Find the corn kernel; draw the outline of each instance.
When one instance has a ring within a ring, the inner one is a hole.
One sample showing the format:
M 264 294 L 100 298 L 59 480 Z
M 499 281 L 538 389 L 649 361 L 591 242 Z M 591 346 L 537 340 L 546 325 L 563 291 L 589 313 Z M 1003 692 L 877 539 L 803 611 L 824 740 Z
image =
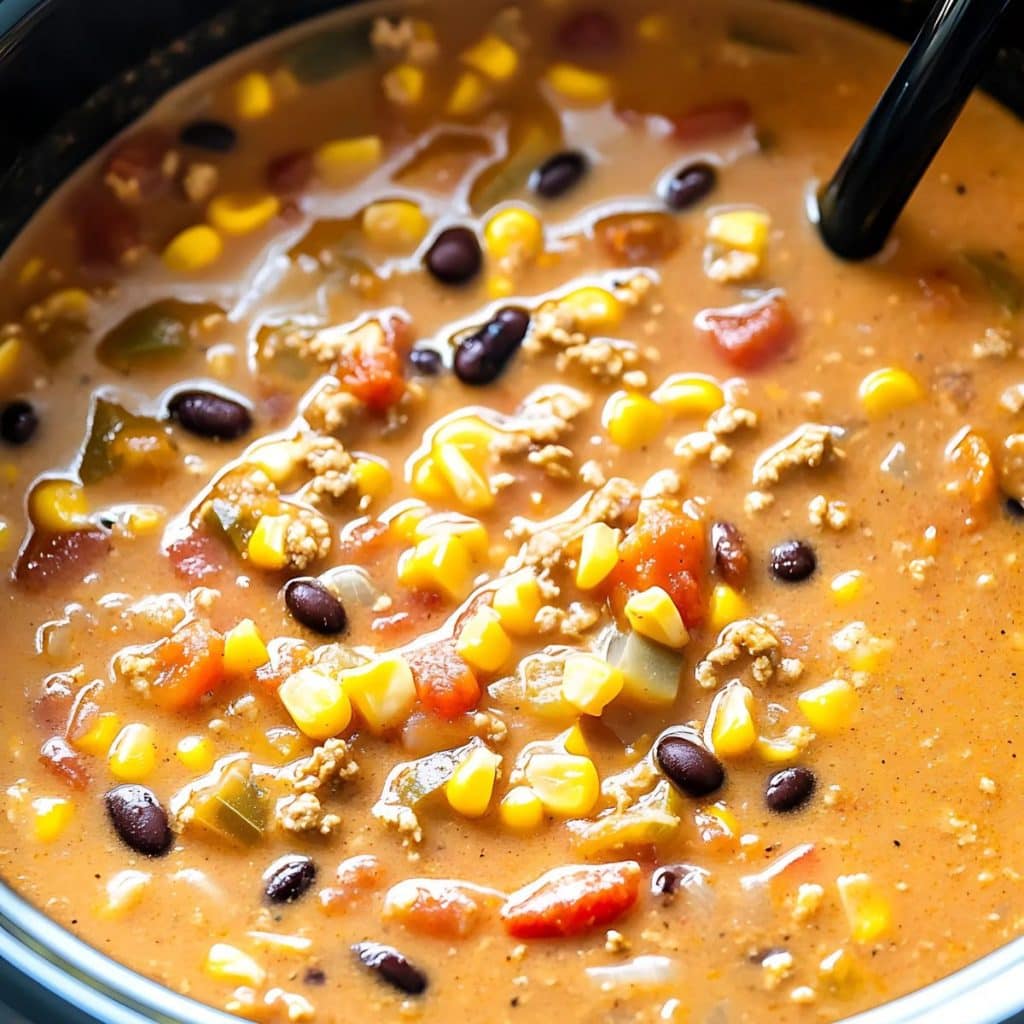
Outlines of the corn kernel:
M 404 585 L 411 588 L 435 591 L 446 595 L 453 600 L 461 600 L 469 590 L 473 576 L 472 560 L 469 550 L 464 542 L 454 535 L 439 535 L 422 540 L 413 548 L 403 553 L 399 560 L 397 570 L 398 580 Z
M 410 543 L 418 541 L 417 530 L 421 522 L 427 517 L 429 510 L 425 504 L 414 500 L 410 502 L 404 502 L 399 506 L 392 506 L 399 509 L 391 517 L 388 522 L 389 530 L 396 539 Z
M 923 396 L 923 390 L 915 378 L 906 371 L 898 368 L 888 367 L 875 370 L 864 377 L 859 386 L 858 392 L 861 403 L 867 414 L 872 417 L 881 417 L 919 401 Z
M 109 750 L 107 758 L 109 770 L 116 779 L 126 782 L 139 782 L 149 777 L 156 768 L 157 760 L 156 734 L 153 728 L 145 724 L 134 723 L 126 726 L 118 733 Z
M 638 393 L 618 391 L 608 399 L 603 412 L 603 423 L 610 439 L 622 448 L 633 449 L 648 445 L 659 435 L 665 423 L 665 411 L 649 398 Z
M 433 436 L 433 443 L 435 447 L 441 444 L 452 444 L 459 448 L 475 466 L 483 466 L 491 453 L 492 446 L 501 433 L 497 428 L 479 416 L 471 415 L 459 415 L 448 419 L 439 426 Z
M 225 671 L 229 674 L 246 674 L 269 662 L 269 653 L 256 624 L 251 619 L 247 618 L 242 620 L 225 634 L 223 659 Z
M 671 35 L 672 25 L 667 16 L 661 13 L 651 13 L 640 18 L 635 29 L 637 37 L 646 42 L 656 42 L 664 40 Z
M 851 570 L 837 575 L 830 581 L 830 590 L 835 601 L 841 605 L 849 604 L 858 598 L 863 592 L 865 585 L 865 577 L 863 573 L 857 570 Z
M 372 499 L 379 499 L 385 497 L 390 491 L 392 487 L 392 477 L 389 467 L 385 464 L 375 459 L 367 458 L 358 458 L 352 466 L 352 472 L 360 495 Z
M 396 654 L 383 654 L 364 665 L 343 671 L 340 675 L 343 688 L 372 732 L 382 732 L 401 724 L 408 716 L 416 700 L 416 692 L 412 671 L 404 658 Z
M 842 679 L 831 679 L 799 695 L 797 703 L 800 710 L 815 730 L 826 735 L 838 733 L 850 725 L 856 713 L 858 705 L 857 694 L 851 684 Z
M 120 716 L 112 712 L 103 712 L 94 717 L 85 731 L 72 740 L 72 745 L 81 752 L 95 757 L 105 757 L 121 728 Z
M 784 736 L 775 738 L 763 737 L 758 737 L 755 746 L 755 750 L 759 757 L 767 763 L 787 763 L 796 759 L 800 754 L 802 749 L 801 745 Z
M 324 672 L 314 668 L 303 668 L 289 676 L 278 689 L 280 699 L 297 727 L 308 737 L 315 740 L 323 740 L 337 735 L 347 728 L 351 720 L 352 709 L 350 699 L 341 682 Z
M 535 632 L 535 620 L 543 602 L 539 584 L 535 575 L 529 572 L 517 574 L 500 585 L 493 593 L 492 606 L 499 616 L 503 626 L 509 632 L 519 635 L 527 635 Z
M 624 315 L 624 308 L 622 302 L 606 289 L 595 286 L 585 286 L 569 293 L 559 299 L 557 304 L 559 309 L 572 317 L 574 327 L 584 333 L 591 334 L 614 331 L 622 322 Z
M 274 484 L 281 485 L 288 481 L 298 468 L 303 459 L 304 449 L 302 445 L 292 440 L 283 439 L 261 444 L 248 454 L 247 461 L 263 470 Z
M 599 716 L 607 705 L 618 696 L 624 685 L 623 676 L 619 670 L 598 656 L 587 653 L 573 653 L 566 657 L 563 668 L 561 692 L 564 699 L 585 714 Z
M 512 77 L 518 69 L 519 57 L 517 50 L 504 40 L 495 34 L 488 34 L 462 54 L 462 61 L 479 72 L 496 81 L 504 81 Z
M 839 876 L 836 881 L 839 897 L 850 928 L 852 938 L 858 942 L 865 943 L 877 940 L 890 929 L 892 916 L 889 904 L 869 875 L 861 873 Z
M 497 299 L 506 298 L 515 294 L 516 288 L 515 283 L 512 278 L 505 274 L 490 273 L 487 277 L 485 283 L 485 288 L 488 299 Z
M 512 645 L 508 635 L 502 627 L 500 617 L 494 609 L 488 606 L 481 606 L 462 625 L 456 643 L 456 650 L 471 666 L 484 672 L 495 672 L 507 662 L 512 652 Z
M 730 586 L 725 584 L 718 584 L 713 588 L 709 608 L 709 627 L 715 631 L 719 631 L 731 623 L 747 616 L 749 612 L 748 605 L 740 593 Z
M 122 916 L 138 906 L 146 890 L 152 882 L 151 873 L 130 869 L 119 871 L 109 879 L 105 886 L 105 899 L 97 908 L 97 914 L 106 919 L 114 919 Z
M 329 184 L 343 184 L 351 180 L 353 176 L 362 173 L 380 161 L 382 154 L 382 146 L 380 138 L 376 136 L 364 136 L 347 139 L 330 141 L 320 146 L 314 154 L 314 166 L 319 177 Z
M 490 509 L 494 503 L 494 494 L 486 477 L 479 473 L 459 447 L 451 443 L 444 443 L 434 446 L 434 459 L 438 469 L 457 499 L 466 507 L 475 511 Z
M 714 379 L 700 374 L 677 373 L 671 375 L 650 395 L 654 401 L 673 415 L 703 417 L 707 417 L 725 404 L 724 391 Z
M 445 794 L 449 804 L 456 812 L 466 817 L 475 818 L 484 815 L 490 805 L 501 757 L 484 747 L 474 747 L 457 767 L 445 786 Z
M 0 517 L 0 552 L 5 551 L 9 545 L 12 535 L 12 530 L 10 525 L 6 519 Z
M 207 208 L 207 218 L 213 226 L 225 234 L 234 235 L 244 235 L 258 230 L 268 224 L 280 212 L 280 199 L 271 193 L 256 192 L 254 193 L 228 193 L 217 196 L 210 201 Z
M 207 268 L 219 259 L 223 249 L 223 245 L 220 235 L 210 225 L 200 224 L 185 229 L 172 238 L 163 250 L 162 259 L 167 268 L 178 273 L 193 273 Z
M 126 514 L 123 521 L 125 530 L 133 537 L 146 536 L 152 535 L 162 528 L 167 518 L 167 512 L 163 507 L 152 505 L 132 505 Z
M 205 773 L 213 766 L 215 759 L 213 744 L 207 737 L 191 735 L 182 738 L 176 746 L 176 755 L 181 764 L 191 772 L 199 774 Z
M 740 833 L 739 823 L 731 810 L 722 803 L 718 802 L 698 809 L 694 817 L 696 828 L 702 842 L 712 849 L 718 851 L 734 850 L 737 846 Z
M 556 738 L 555 743 L 559 745 L 568 753 L 590 758 L 591 751 L 579 721 L 577 721 Z
M 47 843 L 55 841 L 66 830 L 74 816 L 74 805 L 71 800 L 64 798 L 37 798 L 31 802 L 33 836 L 37 841 Z
M 716 696 L 711 713 L 710 746 L 719 757 L 739 757 L 752 749 L 757 741 L 757 733 L 753 716 L 754 699 L 750 689 L 737 682 L 731 682 Z
M 476 113 L 481 109 L 489 97 L 489 93 L 484 80 L 481 76 L 471 71 L 466 71 L 459 76 L 446 104 L 446 113 L 455 117 L 466 117 Z
M 553 814 L 565 817 L 584 816 L 590 813 L 597 801 L 600 789 L 600 783 L 594 763 L 588 757 L 569 754 L 541 754 L 534 754 L 526 764 L 525 773 L 528 782 L 546 809 Z
M 611 96 L 612 84 L 609 76 L 567 63 L 556 63 L 549 68 L 545 76 L 548 86 L 563 99 L 579 105 L 597 105 L 605 103 Z
M 688 642 L 689 636 L 680 614 L 668 593 L 662 587 L 652 587 L 642 592 L 634 593 L 627 601 L 624 611 L 629 624 L 635 631 L 659 644 L 673 648 L 681 648 Z
M 0 379 L 10 376 L 13 372 L 21 355 L 22 349 L 22 341 L 18 338 L 9 338 L 0 343 Z
M 423 498 L 438 501 L 445 501 L 450 499 L 451 495 L 450 489 L 445 478 L 440 471 L 437 461 L 431 453 L 413 462 L 409 476 L 409 481 L 414 491 Z
M 484 228 L 484 240 L 488 252 L 495 259 L 511 258 L 517 261 L 529 262 L 535 259 L 544 248 L 544 232 L 539 218 L 530 210 L 516 206 L 509 206 L 498 211 L 489 219 Z
M 273 571 L 284 568 L 288 560 L 286 538 L 290 517 L 284 513 L 280 515 L 263 515 L 257 522 L 247 544 L 247 556 L 252 563 L 259 568 Z
M 516 831 L 530 831 L 537 828 L 542 822 L 544 814 L 544 806 L 537 794 L 528 786 L 520 785 L 512 788 L 506 793 L 499 806 L 500 817 L 505 826 Z
M 269 114 L 273 107 L 273 94 L 271 82 L 267 75 L 260 72 L 250 72 L 245 75 L 235 84 L 234 93 L 235 111 L 242 120 L 256 120 Z
M 477 519 L 455 513 L 438 513 L 421 518 L 415 527 L 412 540 L 421 541 L 431 537 L 444 536 L 455 536 L 466 546 L 473 559 L 482 560 L 488 556 L 490 542 L 488 532 L 482 523 Z
M 406 107 L 415 106 L 422 100 L 425 88 L 425 75 L 423 70 L 415 65 L 404 63 L 396 66 L 388 71 L 383 77 L 382 83 L 385 94 L 396 105 Z
M 762 211 L 750 209 L 725 211 L 715 214 L 710 218 L 706 233 L 707 240 L 729 249 L 739 250 L 757 256 L 763 255 L 767 245 L 771 221 L 769 216 Z
M 43 481 L 33 489 L 30 499 L 30 512 L 33 523 L 43 531 L 58 533 L 71 531 L 88 525 L 89 506 L 84 489 L 77 482 L 61 479 L 50 479 Z
M 252 957 L 233 946 L 223 943 L 215 943 L 209 950 L 205 963 L 205 972 L 214 979 L 259 988 L 266 979 L 266 972 Z
M 619 557 L 619 531 L 602 522 L 588 524 L 582 533 L 580 554 L 578 559 L 575 578 L 577 586 L 583 589 L 591 589 L 599 585 L 617 565 Z
M 364 236 L 370 243 L 382 249 L 395 252 L 411 252 L 425 236 L 431 223 L 417 204 L 407 200 L 382 200 L 366 206 L 361 217 L 361 229 Z

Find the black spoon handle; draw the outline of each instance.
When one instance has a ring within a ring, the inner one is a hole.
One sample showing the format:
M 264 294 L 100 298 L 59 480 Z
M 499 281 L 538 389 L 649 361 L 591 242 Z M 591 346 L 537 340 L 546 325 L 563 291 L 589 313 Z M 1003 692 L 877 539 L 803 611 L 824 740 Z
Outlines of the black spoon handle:
M 985 70 L 998 41 L 998 32 L 1014 0 L 938 0 L 899 68 L 834 175 L 819 196 L 819 229 L 826 244 L 836 255 L 853 261 L 870 257 L 881 249 L 894 223 Z

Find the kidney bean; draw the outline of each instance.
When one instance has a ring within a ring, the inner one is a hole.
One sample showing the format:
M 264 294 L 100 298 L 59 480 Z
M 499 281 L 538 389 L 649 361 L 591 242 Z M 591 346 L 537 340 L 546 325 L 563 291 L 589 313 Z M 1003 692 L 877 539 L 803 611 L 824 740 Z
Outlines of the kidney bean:
M 717 184 L 717 173 L 711 165 L 703 162 L 697 162 L 683 167 L 666 183 L 664 190 L 664 198 L 667 205 L 673 210 L 680 211 L 691 207 L 709 194 Z
M 557 47 L 567 55 L 582 62 L 601 60 L 615 56 L 622 48 L 622 33 L 619 21 L 602 9 L 584 9 L 569 15 L 557 28 L 555 40 Z
M 374 942 L 361 942 L 352 946 L 353 951 L 362 963 L 390 985 L 408 994 L 415 995 L 422 993 L 427 987 L 427 978 L 423 971 L 415 966 L 399 951 L 392 947 Z
M 440 282 L 452 285 L 459 285 L 467 283 L 478 274 L 482 265 L 482 252 L 478 238 L 470 228 L 462 226 L 453 226 L 442 231 L 436 238 L 426 253 L 425 261 L 428 271 Z
M 139 257 L 143 251 L 140 220 L 136 209 L 116 200 L 107 191 L 96 188 L 85 192 L 75 204 L 71 214 L 79 256 L 84 264 L 116 267 L 129 265 Z
M 809 768 L 797 766 L 783 769 L 773 774 L 768 780 L 765 792 L 765 800 L 769 809 L 778 812 L 786 812 L 798 809 L 809 800 L 816 786 L 816 777 Z
M 16 445 L 25 445 L 34 436 L 39 424 L 39 418 L 37 412 L 29 402 L 19 399 L 7 403 L 0 414 L 0 437 L 9 444 Z
M 169 413 L 184 429 L 200 437 L 217 440 L 234 440 L 246 433 L 252 427 L 252 415 L 249 409 L 240 402 L 217 393 L 201 390 L 187 390 L 173 395 L 168 404 Z
M 453 362 L 453 370 L 461 382 L 474 386 L 480 386 L 493 382 L 501 373 L 522 342 L 530 323 L 530 316 L 527 311 L 517 307 L 504 307 L 488 323 L 471 335 L 462 339 L 456 351 Z
M 90 528 L 53 534 L 34 532 L 20 555 L 15 568 L 15 577 L 18 582 L 33 589 L 57 582 L 70 582 L 75 579 L 81 579 L 109 552 L 111 545 L 109 534 L 103 530 Z
M 306 855 L 290 854 L 276 860 L 263 875 L 265 898 L 272 903 L 292 903 L 305 894 L 315 881 L 317 874 L 316 864 Z
M 346 629 L 348 620 L 346 612 L 341 600 L 323 584 L 313 578 L 297 578 L 289 581 L 284 587 L 284 598 L 286 606 L 291 614 L 299 623 L 316 632 L 327 635 L 339 634 Z
M 740 586 L 745 582 L 749 569 L 749 554 L 744 537 L 735 525 L 726 521 L 719 521 L 712 524 L 711 537 L 716 569 L 723 580 L 733 586 Z
M 85 790 L 91 781 L 91 777 L 82 757 L 62 736 L 52 736 L 42 746 L 39 757 L 40 762 L 74 789 Z
M 676 788 L 690 797 L 701 797 L 711 794 L 721 787 L 725 778 L 723 766 L 716 756 L 696 739 L 678 734 L 667 734 L 659 740 L 655 749 L 655 758 L 659 767 Z
M 105 797 L 107 811 L 114 828 L 124 843 L 136 852 L 148 856 L 161 856 L 169 850 L 173 840 L 167 814 L 154 793 L 146 787 L 136 784 L 124 784 L 108 792 Z
M 680 241 L 678 222 L 667 213 L 639 212 L 611 215 L 596 222 L 593 229 L 595 241 L 604 249 L 610 258 L 621 265 L 652 264 L 664 261 L 676 250 Z
M 184 126 L 179 135 L 179 139 L 182 144 L 196 148 L 219 153 L 226 153 L 234 149 L 237 143 L 237 134 L 232 127 L 221 121 L 209 119 L 198 119 Z
M 412 349 L 409 355 L 409 361 L 415 373 L 422 376 L 436 376 L 442 373 L 444 369 L 444 363 L 440 353 L 433 349 L 426 347 L 417 347 Z
M 313 175 L 313 158 L 308 150 L 292 150 L 272 158 L 266 166 L 265 179 L 269 188 L 275 193 L 285 195 L 297 193 L 306 187 Z
M 817 559 L 813 548 L 805 542 L 798 540 L 791 540 L 776 545 L 771 549 L 769 566 L 772 573 L 779 580 L 792 583 L 804 581 L 813 574 L 817 565 Z
M 531 174 L 530 187 L 543 198 L 554 199 L 564 194 L 578 183 L 587 171 L 588 163 L 584 153 L 577 151 L 565 151 L 551 156 Z

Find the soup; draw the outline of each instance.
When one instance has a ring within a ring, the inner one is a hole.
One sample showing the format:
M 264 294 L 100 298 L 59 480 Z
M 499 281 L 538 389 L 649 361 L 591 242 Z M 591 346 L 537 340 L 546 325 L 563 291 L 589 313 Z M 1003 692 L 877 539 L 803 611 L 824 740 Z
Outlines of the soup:
M 896 46 L 836 20 L 780 5 L 443 6 L 343 13 L 274 39 L 175 91 L 65 186 L 2 260 L 0 501 L 7 695 L 0 709 L 4 798 L 0 867 L 12 886 L 101 950 L 173 988 L 252 1020 L 419 1019 L 720 1022 L 835 1020 L 938 979 L 1018 935 L 1023 917 L 1024 837 L 1017 825 L 1019 539 L 1024 508 L 1024 375 L 1020 360 L 1020 126 L 987 99 L 974 98 L 879 260 L 850 266 L 828 256 L 805 212 L 816 182 L 829 174 L 899 58 Z

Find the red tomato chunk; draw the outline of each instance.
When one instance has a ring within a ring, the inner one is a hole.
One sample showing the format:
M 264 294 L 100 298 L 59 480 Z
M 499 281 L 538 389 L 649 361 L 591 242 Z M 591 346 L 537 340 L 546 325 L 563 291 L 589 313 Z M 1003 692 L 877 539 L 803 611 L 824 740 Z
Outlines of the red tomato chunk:
M 481 695 L 479 683 L 470 666 L 457 652 L 454 640 L 445 640 L 412 651 L 407 656 L 413 675 L 419 699 L 427 709 L 442 717 L 453 718 L 476 707 Z
M 695 319 L 695 325 L 700 333 L 711 342 L 730 365 L 743 370 L 755 370 L 763 367 L 774 358 L 780 356 L 790 346 L 796 331 L 796 324 L 786 300 L 779 293 L 772 293 L 754 302 L 725 308 L 702 310 Z

